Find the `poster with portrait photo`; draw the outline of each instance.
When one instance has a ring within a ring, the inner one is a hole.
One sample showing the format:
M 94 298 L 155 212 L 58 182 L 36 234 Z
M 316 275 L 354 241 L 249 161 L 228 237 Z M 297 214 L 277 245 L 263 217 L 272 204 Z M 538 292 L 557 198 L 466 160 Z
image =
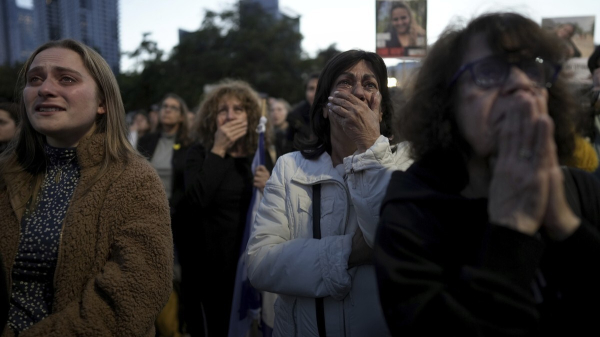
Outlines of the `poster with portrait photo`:
M 376 0 L 376 51 L 382 58 L 400 58 L 419 59 L 426 55 L 427 41 L 426 31 L 427 23 L 427 0 Z
M 577 17 L 565 17 L 543 18 L 541 24 L 542 28 L 552 31 L 565 42 L 567 58 L 578 57 L 588 58 L 593 53 L 594 47 L 594 38 L 595 16 L 581 16 Z
M 594 38 L 595 16 L 580 16 L 576 17 L 564 17 L 542 18 L 541 26 L 557 35 L 563 43 L 565 56 L 565 61 L 562 67 L 562 73 L 568 82 L 586 84 L 591 83 L 591 78 L 589 70 L 587 67 L 587 60 L 594 50 Z

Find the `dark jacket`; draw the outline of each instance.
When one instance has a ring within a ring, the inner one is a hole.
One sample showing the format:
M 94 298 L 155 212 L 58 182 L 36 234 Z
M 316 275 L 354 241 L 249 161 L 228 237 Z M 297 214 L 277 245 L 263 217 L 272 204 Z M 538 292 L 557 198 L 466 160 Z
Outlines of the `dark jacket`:
M 573 210 L 583 220 L 581 225 L 568 239 L 555 243 L 543 235 L 531 236 L 488 222 L 488 199 L 467 199 L 459 194 L 468 181 L 467 171 L 456 155 L 437 153 L 414 164 L 405 172 L 393 173 L 382 207 L 380 225 L 375 242 L 375 261 L 381 301 L 388 324 L 395 336 L 428 336 L 441 335 L 474 336 L 598 335 L 597 317 L 600 313 L 597 304 L 600 300 L 600 248 L 600 182 L 586 172 L 575 169 L 565 169 L 566 196 Z
M 175 216 L 178 207 L 184 198 L 185 194 L 184 179 L 185 160 L 189 146 L 179 143 L 176 139 L 176 144 L 173 150 L 173 155 L 171 163 L 173 171 L 172 174 L 172 188 L 171 197 L 169 201 L 172 216 Z M 150 161 L 158 144 L 162 132 L 156 132 L 145 135 L 138 141 L 137 150 L 145 157 Z

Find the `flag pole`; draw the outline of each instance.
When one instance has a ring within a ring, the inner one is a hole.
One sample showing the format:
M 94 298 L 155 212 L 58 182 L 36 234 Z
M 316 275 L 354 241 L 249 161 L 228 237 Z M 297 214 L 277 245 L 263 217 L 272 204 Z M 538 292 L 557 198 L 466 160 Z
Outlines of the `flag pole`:
M 262 117 L 266 117 L 267 105 L 267 100 L 266 98 L 262 98 L 262 108 L 261 115 Z

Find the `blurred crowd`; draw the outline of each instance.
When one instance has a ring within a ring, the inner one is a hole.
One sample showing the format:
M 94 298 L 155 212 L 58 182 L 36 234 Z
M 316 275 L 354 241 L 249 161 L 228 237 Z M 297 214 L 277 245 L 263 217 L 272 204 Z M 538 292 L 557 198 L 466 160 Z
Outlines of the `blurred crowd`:
M 569 39 L 575 28 L 566 24 L 549 33 L 527 18 L 515 13 L 489 13 L 473 19 L 463 27 L 451 26 L 429 49 L 414 75 L 403 87 L 387 87 L 388 71 L 380 55 L 351 49 L 333 56 L 324 68 L 304 77 L 305 98 L 297 103 L 256 90 L 250 81 L 225 78 L 200 94 L 199 102 L 185 102 L 177 93 L 167 92 L 149 107 L 125 113 L 115 78 L 104 60 L 94 50 L 74 40 L 54 41 L 40 46 L 27 61 L 17 89 L 23 92 L 19 102 L 0 101 L 0 295 L 2 336 L 233 336 L 232 323 L 249 314 L 236 309 L 236 280 L 243 262 L 247 288 L 257 290 L 258 307 L 244 336 L 429 336 L 445 334 L 474 336 L 596 335 L 600 273 L 594 259 L 600 255 L 600 45 L 588 59 L 591 85 L 571 84 L 561 74 L 561 65 L 569 58 L 582 56 Z M 397 7 L 397 31 L 409 9 Z M 264 160 L 256 165 L 255 152 L 264 143 Z M 393 33 L 399 44 L 409 37 Z M 266 120 L 266 129 L 259 135 L 261 119 Z

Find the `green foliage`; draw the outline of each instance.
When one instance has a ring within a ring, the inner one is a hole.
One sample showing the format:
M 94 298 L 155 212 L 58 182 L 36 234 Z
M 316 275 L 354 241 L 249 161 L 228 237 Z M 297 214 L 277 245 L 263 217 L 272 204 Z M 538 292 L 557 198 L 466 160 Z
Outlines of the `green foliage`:
M 333 44 L 326 50 L 319 53 L 315 59 L 305 58 L 301 48 L 302 35 L 297 31 L 296 20 L 284 17 L 279 20 L 264 12 L 258 6 L 248 6 L 243 4 L 219 13 L 207 10 L 199 30 L 185 35 L 167 58 L 163 61 L 163 52 L 156 48 L 156 44 L 145 33 L 138 49 L 126 55 L 136 59 L 141 70 L 119 76 L 119 82 L 127 111 L 148 107 L 159 100 L 168 92 L 178 93 L 192 107 L 197 106 L 201 100 L 205 85 L 214 84 L 225 78 L 233 78 L 247 81 L 259 92 L 275 97 L 281 97 L 291 102 L 296 102 L 304 98 L 303 79 L 307 74 L 321 69 L 330 56 L 338 52 Z

